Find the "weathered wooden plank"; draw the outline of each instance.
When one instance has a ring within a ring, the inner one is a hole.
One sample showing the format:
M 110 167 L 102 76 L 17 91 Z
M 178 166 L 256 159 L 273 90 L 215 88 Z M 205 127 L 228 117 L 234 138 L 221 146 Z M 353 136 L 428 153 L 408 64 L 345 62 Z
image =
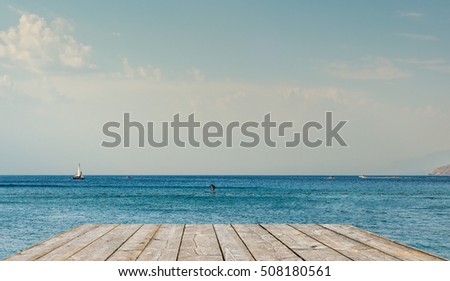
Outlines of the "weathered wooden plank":
M 219 224 L 212 225 L 216 232 L 217 237 L 225 260 L 228 261 L 251 261 L 255 259 L 253 257 L 245 245 L 239 237 L 236 232 L 231 225 Z
M 137 260 L 142 261 L 176 261 L 178 254 L 184 227 L 184 225 L 180 224 L 163 224 L 156 233 L 153 238 L 145 248 L 140 255 Z
M 344 236 L 336 233 L 319 225 L 295 224 L 294 223 L 293 227 L 333 249 L 353 260 L 365 261 L 366 260 L 374 260 L 383 261 L 398 260 L 398 259 L 371 247 Z
M 107 260 L 116 261 L 132 261 L 136 260 L 153 237 L 160 226 L 161 225 L 150 224 L 146 224 L 141 227 L 115 252 Z
M 116 227 L 118 225 L 107 225 L 103 224 L 81 235 L 67 243 L 56 249 L 44 255 L 37 260 L 41 261 L 62 261 L 67 259 L 90 244 Z
M 260 226 L 252 224 L 245 225 L 241 224 L 236 224 L 232 226 L 236 231 L 247 247 L 250 251 L 255 259 L 259 261 L 278 261 L 301 260 L 296 254 L 284 245 L 272 235 Z
M 306 235 L 294 228 L 288 225 L 284 224 L 263 224 L 262 227 L 266 229 L 270 233 L 281 241 L 288 247 L 293 251 L 298 254 L 301 258 L 307 261 L 345 261 L 350 259 L 336 251 L 328 247 L 314 239 Z
M 90 224 L 84 224 L 71 229 L 58 235 L 51 238 L 23 251 L 13 255 L 7 258 L 6 260 L 15 261 L 30 261 L 35 260 L 41 257 L 59 247 L 67 243 L 81 235 L 99 226 L 98 225 Z
M 134 223 L 134 225 L 119 225 L 104 235 L 93 242 L 89 245 L 67 259 L 67 260 L 78 261 L 104 261 L 106 260 L 142 226 Z
M 219 261 L 223 260 L 222 254 L 220 248 L 215 232 L 212 225 L 200 224 L 196 225 L 188 224 L 185 228 L 182 240 L 178 257 L 178 260 L 183 261 Z
M 388 239 L 367 231 L 358 228 L 350 225 L 324 224 L 326 225 L 321 225 L 326 228 L 358 241 L 395 257 L 402 260 L 416 261 L 429 260 L 446 260 L 444 259 L 415 249 L 408 246 L 397 243 Z

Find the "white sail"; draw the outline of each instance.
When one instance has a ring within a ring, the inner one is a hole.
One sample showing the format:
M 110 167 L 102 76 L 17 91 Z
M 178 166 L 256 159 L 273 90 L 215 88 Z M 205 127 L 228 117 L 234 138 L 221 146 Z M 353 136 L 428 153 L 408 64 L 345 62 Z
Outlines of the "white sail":
M 72 179 L 77 180 L 83 180 L 84 178 L 83 174 L 81 170 L 80 163 L 78 166 L 77 172 L 72 178 Z
M 78 168 L 76 176 L 78 177 L 81 176 L 81 171 L 80 164 L 78 164 Z
M 78 164 L 78 167 L 76 175 L 74 177 L 80 178 L 83 177 L 83 172 L 81 170 L 80 164 Z

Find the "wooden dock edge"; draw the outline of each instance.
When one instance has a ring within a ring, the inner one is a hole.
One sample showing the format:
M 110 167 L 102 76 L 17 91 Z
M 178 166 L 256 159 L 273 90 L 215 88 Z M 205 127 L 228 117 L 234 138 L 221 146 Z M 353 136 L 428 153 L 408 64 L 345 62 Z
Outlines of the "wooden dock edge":
M 47 260 L 62 261 L 131 261 L 135 260 L 148 261 L 293 261 L 395 261 L 447 261 L 444 257 L 415 248 L 348 224 L 82 224 L 54 236 L 8 257 L 3 261 L 43 261 Z

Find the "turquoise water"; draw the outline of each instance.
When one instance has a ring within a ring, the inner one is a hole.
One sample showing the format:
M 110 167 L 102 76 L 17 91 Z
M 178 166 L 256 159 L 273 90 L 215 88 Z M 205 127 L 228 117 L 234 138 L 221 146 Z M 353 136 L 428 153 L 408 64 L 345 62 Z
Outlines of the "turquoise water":
M 0 176 L 0 259 L 77 225 L 87 223 L 345 223 L 354 225 L 404 243 L 450 259 L 450 177 L 425 177 L 373 178 L 361 179 L 356 176 L 335 177 L 331 180 L 324 176 L 137 176 L 130 179 L 124 176 L 91 176 L 82 181 L 74 181 L 65 176 Z M 215 194 L 209 191 L 210 182 L 217 186 Z

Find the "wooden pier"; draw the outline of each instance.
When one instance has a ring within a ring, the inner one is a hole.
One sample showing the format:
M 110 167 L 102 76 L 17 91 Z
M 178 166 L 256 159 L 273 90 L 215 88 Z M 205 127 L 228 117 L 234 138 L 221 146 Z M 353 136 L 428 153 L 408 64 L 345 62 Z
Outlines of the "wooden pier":
M 74 228 L 9 257 L 5 260 L 48 261 L 172 261 L 291 261 L 295 260 L 318 261 L 355 261 L 438 260 L 446 260 L 437 256 L 401 244 L 350 225 L 311 224 L 162 224 L 85 224 Z

